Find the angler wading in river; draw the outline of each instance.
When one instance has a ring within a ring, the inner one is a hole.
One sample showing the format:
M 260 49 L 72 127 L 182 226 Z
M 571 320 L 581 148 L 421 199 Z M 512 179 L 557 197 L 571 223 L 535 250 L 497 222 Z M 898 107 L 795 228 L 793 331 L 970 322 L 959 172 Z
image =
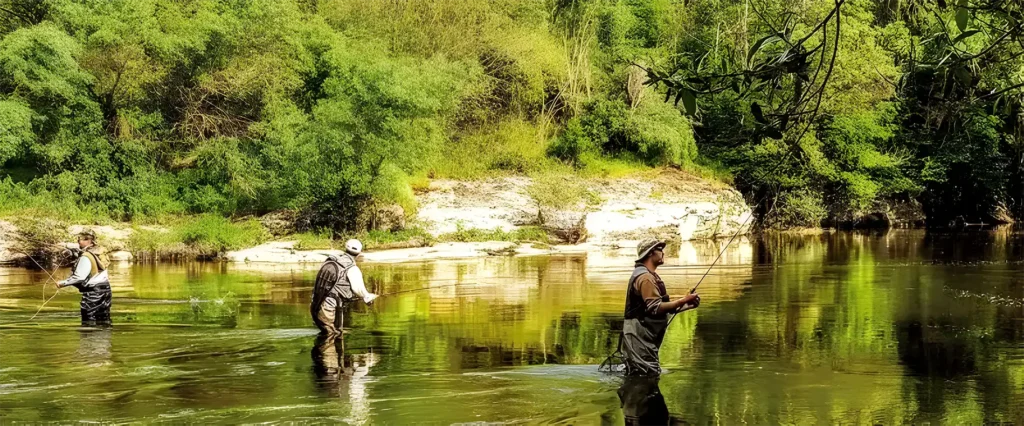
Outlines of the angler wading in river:
M 78 239 L 79 248 L 78 252 L 79 256 L 71 276 L 66 280 L 57 283 L 58 288 L 72 286 L 78 289 L 82 296 L 80 308 L 82 324 L 86 326 L 111 325 L 110 311 L 112 302 L 112 294 L 107 271 L 101 263 L 98 256 L 92 252 L 95 246 L 96 235 L 91 231 L 85 230 L 79 234 Z
M 629 280 L 626 295 L 623 330 L 620 343 L 627 375 L 654 375 L 661 374 L 661 370 L 658 353 L 668 325 L 675 314 L 698 307 L 700 303 L 700 296 L 694 293 L 675 300 L 670 300 L 665 284 L 656 272 L 657 267 L 664 263 L 664 242 L 654 239 L 647 239 L 638 244 L 635 268 Z
M 371 304 L 378 296 L 366 290 L 361 271 L 356 264 L 356 259 L 362 250 L 362 244 L 357 240 L 346 241 L 345 248 L 345 253 L 339 256 L 329 256 L 318 272 L 314 286 L 310 310 L 313 321 L 320 330 L 322 335 L 340 337 L 343 330 L 343 307 L 360 297 L 366 304 Z

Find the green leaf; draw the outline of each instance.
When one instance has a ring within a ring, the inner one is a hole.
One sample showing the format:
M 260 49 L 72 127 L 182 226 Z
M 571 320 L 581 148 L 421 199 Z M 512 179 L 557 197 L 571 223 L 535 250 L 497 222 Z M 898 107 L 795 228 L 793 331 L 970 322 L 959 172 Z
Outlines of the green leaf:
M 956 44 L 980 32 L 980 30 L 967 30 L 969 31 L 965 31 L 952 40 L 951 44 Z
M 773 35 L 766 36 L 756 41 L 751 47 L 748 53 L 747 58 L 747 62 L 748 66 L 756 53 L 767 43 L 774 39 L 778 39 L 778 35 L 772 34 Z
M 758 103 L 754 102 L 751 106 L 751 111 L 756 121 L 763 124 L 767 122 L 766 121 L 761 107 Z
M 703 66 L 705 60 L 708 56 L 710 53 L 710 51 L 703 54 L 698 61 L 694 69 L 695 71 L 699 71 Z
M 685 109 L 689 115 L 694 115 L 697 113 L 696 96 L 694 92 L 683 88 L 680 92 Z
M 969 20 L 969 11 L 965 8 L 961 6 L 958 9 L 956 13 L 956 23 L 960 31 L 965 31 L 967 28 Z M 961 1 L 961 5 L 967 2 L 965 1 Z

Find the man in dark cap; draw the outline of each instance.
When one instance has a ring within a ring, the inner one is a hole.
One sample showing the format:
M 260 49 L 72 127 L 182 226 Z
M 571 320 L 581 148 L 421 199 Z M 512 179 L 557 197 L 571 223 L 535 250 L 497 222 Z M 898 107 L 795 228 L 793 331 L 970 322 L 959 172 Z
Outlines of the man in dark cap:
M 622 342 L 622 347 L 626 370 L 628 375 L 659 375 L 661 371 L 658 352 L 662 343 L 668 323 L 674 314 L 698 307 L 701 300 L 697 294 L 691 294 L 675 300 L 670 300 L 665 284 L 655 270 L 664 263 L 664 242 L 656 239 L 646 239 L 638 245 L 635 268 L 629 281 L 626 298 Z
M 96 235 L 90 230 L 84 230 L 78 234 L 79 257 L 72 274 L 68 279 L 58 283 L 58 287 L 74 286 L 79 290 L 82 296 L 80 311 L 83 325 L 87 326 L 106 325 L 111 325 L 110 311 L 112 300 L 112 294 L 107 272 L 100 262 L 99 257 L 91 251 L 95 246 Z

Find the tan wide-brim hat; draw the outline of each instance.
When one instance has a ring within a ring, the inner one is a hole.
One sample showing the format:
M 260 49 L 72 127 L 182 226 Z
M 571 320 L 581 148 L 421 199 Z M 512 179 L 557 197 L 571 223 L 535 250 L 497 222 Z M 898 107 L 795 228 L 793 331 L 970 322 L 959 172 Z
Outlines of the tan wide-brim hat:
M 637 257 L 636 262 L 642 262 L 649 254 L 652 251 L 659 248 L 663 250 L 666 245 L 666 242 L 654 238 L 650 238 L 642 241 L 638 244 L 637 249 Z

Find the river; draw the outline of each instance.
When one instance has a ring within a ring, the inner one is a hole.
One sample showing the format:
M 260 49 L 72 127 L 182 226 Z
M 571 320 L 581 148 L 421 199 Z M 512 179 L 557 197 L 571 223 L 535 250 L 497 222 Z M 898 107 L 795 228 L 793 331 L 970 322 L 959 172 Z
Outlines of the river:
M 625 282 L 633 265 L 624 250 L 570 256 L 506 257 L 396 264 L 362 264 L 369 286 L 384 295 L 372 306 L 355 305 L 346 318 L 347 333 L 341 342 L 318 342 L 307 311 L 316 266 L 206 263 L 111 265 L 114 294 L 113 329 L 79 329 L 77 291 L 66 288 L 33 320 L 28 320 L 54 290 L 43 271 L 0 267 L 0 421 L 74 421 L 234 423 L 276 421 L 382 424 L 523 423 L 622 424 L 625 414 L 646 410 L 692 424 L 937 424 L 1024 423 L 1024 233 L 1005 230 L 952 233 L 898 230 L 880 233 L 832 233 L 812 236 L 766 235 L 734 241 L 700 287 L 702 306 L 675 319 L 660 354 L 667 372 L 658 382 L 628 382 L 596 367 L 615 346 L 621 322 Z M 660 271 L 672 295 L 681 295 L 696 283 L 725 241 L 670 246 L 668 262 Z

